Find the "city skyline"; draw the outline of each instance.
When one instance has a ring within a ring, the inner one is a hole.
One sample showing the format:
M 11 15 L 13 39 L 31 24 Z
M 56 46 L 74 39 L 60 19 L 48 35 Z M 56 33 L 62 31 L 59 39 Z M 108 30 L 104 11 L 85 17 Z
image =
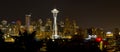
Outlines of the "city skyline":
M 98 27 L 99 29 L 99 27 L 109 30 L 110 28 L 110 30 L 114 28 L 119 28 L 120 26 L 119 24 L 120 20 L 119 21 L 120 17 L 119 13 L 120 11 L 120 6 L 119 8 L 120 3 L 119 3 L 120 1 L 115 1 L 99 0 L 95 1 L 97 0 L 86 0 L 82 1 L 76 0 L 72 1 L 74 0 L 65 1 L 61 0 L 39 0 L 33 1 L 27 0 L 23 1 L 9 0 L 11 1 L 7 0 L 3 0 L 5 1 L 1 1 L 0 4 L 1 8 L 0 9 L 1 13 L 0 11 L 0 18 L 3 19 L 10 19 L 7 21 L 11 20 L 9 21 L 13 20 L 20 19 L 23 21 L 24 21 L 26 12 L 30 11 L 32 14 L 32 19 L 36 19 L 41 18 L 44 20 L 47 18 L 49 18 L 53 19 L 52 15 L 51 10 L 56 7 L 60 12 L 59 12 L 58 16 L 58 20 L 62 20 L 67 17 L 71 19 L 75 19 L 77 22 L 77 24 L 81 27 L 87 28 L 88 27 Z

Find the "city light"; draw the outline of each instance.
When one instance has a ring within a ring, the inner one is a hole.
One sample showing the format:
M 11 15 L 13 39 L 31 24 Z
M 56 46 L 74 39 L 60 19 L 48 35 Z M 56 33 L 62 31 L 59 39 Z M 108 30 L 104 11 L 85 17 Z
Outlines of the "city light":
M 110 37 L 114 35 L 113 34 L 112 32 L 106 32 L 106 36 Z

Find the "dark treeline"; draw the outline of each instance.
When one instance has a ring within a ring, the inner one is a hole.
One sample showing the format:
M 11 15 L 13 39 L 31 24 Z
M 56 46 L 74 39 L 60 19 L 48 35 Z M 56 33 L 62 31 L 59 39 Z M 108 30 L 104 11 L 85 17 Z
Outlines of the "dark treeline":
M 20 32 L 19 35 L 21 36 L 15 37 L 11 37 L 15 39 L 15 42 L 7 42 L 3 41 L 5 40 L 3 37 L 4 33 L 0 30 L 0 51 L 5 51 L 3 52 L 8 51 L 14 51 L 18 52 L 21 51 L 19 52 L 24 51 L 28 52 L 26 51 L 34 52 L 38 52 L 40 47 L 42 44 L 41 45 L 42 41 L 36 41 L 35 38 L 36 31 L 35 31 L 31 33 L 29 33 L 26 31 L 23 33 Z

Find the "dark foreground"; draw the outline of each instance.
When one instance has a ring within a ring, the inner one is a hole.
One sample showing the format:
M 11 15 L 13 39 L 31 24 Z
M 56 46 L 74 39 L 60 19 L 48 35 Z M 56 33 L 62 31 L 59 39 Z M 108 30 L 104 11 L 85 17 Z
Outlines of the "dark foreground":
M 22 51 L 27 52 L 60 52 L 65 51 L 63 52 L 67 51 L 68 52 L 68 51 L 75 52 L 79 52 L 77 51 L 82 52 L 108 52 L 105 50 L 101 51 L 99 47 L 98 46 L 99 43 L 98 43 L 94 41 L 88 41 L 78 40 L 64 39 L 58 39 L 54 40 L 50 39 L 48 40 L 38 40 L 40 41 L 32 40 L 34 41 L 30 40 L 32 41 L 27 40 L 29 41 L 17 42 L 17 41 L 13 43 L 11 42 L 4 42 L 0 43 L 0 52 L 7 52 L 5 51 L 14 52 L 24 52 Z
M 106 49 L 105 48 L 101 51 L 99 47 L 99 43 L 93 40 L 85 40 L 81 37 L 83 36 L 73 36 L 73 38 L 71 39 L 60 39 L 62 38 L 58 39 L 54 39 L 56 40 L 51 39 L 47 39 L 37 40 L 35 38 L 35 32 L 34 32 L 31 34 L 24 33 L 22 34 L 24 35 L 20 34 L 22 36 L 18 37 L 11 37 L 15 39 L 15 42 L 4 42 L 5 39 L 2 39 L 2 36 L 0 36 L 0 52 L 9 52 L 7 51 L 12 52 L 63 52 L 61 51 L 66 52 L 70 52 L 68 51 L 73 52 L 106 52 Z

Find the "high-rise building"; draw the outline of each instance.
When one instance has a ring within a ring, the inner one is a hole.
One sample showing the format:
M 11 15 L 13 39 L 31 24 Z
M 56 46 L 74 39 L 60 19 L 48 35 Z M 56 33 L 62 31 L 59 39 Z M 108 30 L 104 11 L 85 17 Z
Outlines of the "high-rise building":
M 1 21 L 2 25 L 2 31 L 5 33 L 7 33 L 8 25 L 7 20 L 3 20 Z
M 25 22 L 26 30 L 28 30 L 30 25 L 30 20 L 31 14 L 26 14 L 25 17 Z
M 65 21 L 63 33 L 65 36 L 68 35 L 72 34 L 71 33 L 71 22 L 68 17 L 67 19 L 66 17 Z
M 48 32 L 52 31 L 52 21 L 49 17 L 46 21 L 45 28 L 46 26 L 46 31 L 50 31 Z
M 17 29 L 20 30 L 20 26 L 22 25 L 20 20 L 17 20 L 16 23 Z

